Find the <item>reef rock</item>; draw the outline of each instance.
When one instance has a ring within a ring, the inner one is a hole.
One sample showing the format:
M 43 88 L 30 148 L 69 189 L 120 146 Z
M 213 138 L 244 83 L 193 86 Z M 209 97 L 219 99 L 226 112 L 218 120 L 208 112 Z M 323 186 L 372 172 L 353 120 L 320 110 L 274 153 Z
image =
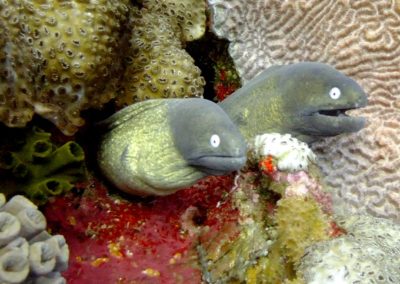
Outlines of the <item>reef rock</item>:
M 311 284 L 318 283 L 400 283 L 400 275 L 399 271 L 400 263 L 400 226 L 396 224 L 392 221 L 365 215 L 356 215 L 352 216 L 338 217 L 339 223 L 347 232 L 347 234 L 335 239 L 314 244 L 307 248 L 305 256 L 302 258 L 299 271 L 303 276 L 306 282 Z
M 400 23 L 400 8 L 397 1 L 345 1 L 340 1 L 248 0 L 208 0 L 212 15 L 212 30 L 219 36 L 231 41 L 229 50 L 243 82 L 250 80 L 269 66 L 304 61 L 318 61 L 330 64 L 358 82 L 369 95 L 369 106 L 362 110 L 356 111 L 369 119 L 369 126 L 356 134 L 326 140 L 313 146 L 320 160 L 319 164 L 327 177 L 326 181 L 334 190 L 336 200 L 335 205 L 337 212 L 367 213 L 400 221 L 400 196 L 398 192 L 400 187 L 400 124 L 400 87 L 398 83 L 400 76 L 400 41 L 398 35 L 398 27 Z
M 66 283 L 65 279 L 59 274 L 68 267 L 69 251 L 68 246 L 63 236 L 59 235 L 52 236 L 46 232 L 46 220 L 44 216 L 37 208 L 34 204 L 24 197 L 19 195 L 15 196 L 6 203 L 4 195 L 0 193 L 0 282 L 5 284 L 26 283 Z

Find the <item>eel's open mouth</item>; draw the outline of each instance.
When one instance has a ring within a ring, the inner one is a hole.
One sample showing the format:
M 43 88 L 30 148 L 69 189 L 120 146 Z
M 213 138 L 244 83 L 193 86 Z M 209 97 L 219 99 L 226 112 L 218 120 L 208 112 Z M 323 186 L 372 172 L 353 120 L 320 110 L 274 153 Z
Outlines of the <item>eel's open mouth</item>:
M 203 156 L 195 159 L 188 160 L 189 165 L 196 167 L 199 170 L 208 174 L 213 175 L 223 175 L 233 171 L 239 170 L 241 168 L 245 165 L 247 159 L 246 156 L 236 156 L 238 157 L 230 156 Z
M 334 136 L 343 133 L 348 133 L 355 132 L 361 130 L 365 126 L 366 122 L 365 117 L 353 116 L 347 112 L 358 108 L 341 108 L 343 109 L 321 110 L 312 112 L 309 116 L 304 118 L 307 126 L 305 131 L 308 135 L 321 136 Z
M 350 115 L 346 114 L 346 111 L 353 110 L 352 108 L 346 108 L 348 109 L 343 109 L 325 110 L 321 110 L 317 112 L 319 115 L 330 116 L 337 116 L 335 117 L 344 116 L 348 116 Z

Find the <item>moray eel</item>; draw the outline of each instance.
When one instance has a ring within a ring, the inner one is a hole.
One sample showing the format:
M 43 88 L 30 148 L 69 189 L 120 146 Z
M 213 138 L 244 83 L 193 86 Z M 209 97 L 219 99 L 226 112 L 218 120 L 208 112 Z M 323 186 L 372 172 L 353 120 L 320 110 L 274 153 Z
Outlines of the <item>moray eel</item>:
M 247 145 L 240 132 L 227 115 L 217 104 L 206 99 L 161 99 L 149 100 L 126 107 L 99 124 L 100 129 L 105 130 L 98 154 L 98 160 L 99 166 L 105 176 L 118 188 L 128 193 L 142 196 L 151 195 L 168 195 L 182 188 L 192 185 L 198 180 L 209 175 L 222 175 L 240 169 L 246 162 Z
M 351 117 L 344 113 L 348 110 L 366 106 L 367 102 L 367 97 L 364 91 L 355 81 L 328 65 L 315 62 L 303 62 L 289 65 L 275 66 L 267 69 L 231 95 L 219 104 L 237 125 L 246 139 L 251 139 L 260 134 L 277 132 L 283 134 L 288 133 L 300 140 L 310 143 L 320 138 L 358 131 L 365 126 L 365 119 L 361 117 Z

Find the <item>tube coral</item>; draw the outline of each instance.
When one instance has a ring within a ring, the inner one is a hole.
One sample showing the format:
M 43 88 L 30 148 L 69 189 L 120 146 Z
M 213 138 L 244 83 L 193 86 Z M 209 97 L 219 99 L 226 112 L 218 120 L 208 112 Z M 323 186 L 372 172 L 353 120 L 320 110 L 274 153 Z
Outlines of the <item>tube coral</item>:
M 16 134 L 12 140 L 15 145 L 8 149 L 4 146 L 1 150 L 0 161 L 0 168 L 12 174 L 16 182 L 16 191 L 23 193 L 38 203 L 42 203 L 46 202 L 49 196 L 59 195 L 68 191 L 73 188 L 73 183 L 81 179 L 85 175 L 83 160 L 84 162 L 84 153 L 81 147 L 77 143 L 70 141 L 59 147 L 52 143 L 50 139 L 51 134 L 34 127 L 26 134 L 18 138 Z
M 10 201 L 6 202 L 4 194 L 0 194 L 0 282 L 5 284 L 28 283 L 46 283 L 52 279 L 52 283 L 65 283 L 65 279 L 59 274 L 68 267 L 69 251 L 68 246 L 63 236 L 59 235 L 52 236 L 45 231 L 46 227 L 46 220 L 44 216 L 31 201 L 20 195 L 14 196 Z

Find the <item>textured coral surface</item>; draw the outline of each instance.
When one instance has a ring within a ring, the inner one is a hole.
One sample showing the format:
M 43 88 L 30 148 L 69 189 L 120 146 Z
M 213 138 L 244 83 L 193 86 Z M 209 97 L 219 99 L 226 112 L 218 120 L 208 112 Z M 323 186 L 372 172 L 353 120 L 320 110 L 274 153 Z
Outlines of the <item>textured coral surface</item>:
M 1 0 L 0 5 L 0 25 L 1 29 L 0 42 L 0 120 L 8 126 L 21 127 L 31 120 L 34 112 L 51 121 L 66 134 L 72 135 L 83 122 L 79 111 L 92 107 L 99 107 L 115 96 L 117 74 L 121 66 L 118 62 L 118 54 L 123 26 L 127 19 L 127 0 L 111 2 L 106 0 L 94 1 L 39 1 Z
M 367 117 L 369 121 L 368 127 L 356 134 L 330 139 L 314 145 L 328 183 L 335 189 L 337 211 L 367 212 L 377 216 L 389 217 L 400 223 L 400 142 L 400 101 L 399 97 L 400 61 L 400 41 L 398 36 L 400 19 L 398 2 L 382 0 L 376 1 L 336 1 L 252 0 L 208 0 L 212 14 L 212 28 L 217 35 L 231 40 L 230 53 L 244 82 L 250 79 L 267 67 L 277 64 L 284 64 L 302 61 L 319 61 L 330 64 L 359 82 L 369 95 L 369 107 L 357 112 Z
M 194 60 L 183 48 L 184 42 L 200 38 L 205 33 L 205 2 L 199 1 L 156 1 L 144 1 L 142 9 L 133 8 L 131 15 L 131 26 L 132 32 L 125 62 L 126 68 L 118 97 L 116 101 L 117 105 L 124 106 L 146 99 L 188 97 L 202 97 L 205 80 L 200 75 L 200 69 L 194 65 Z

